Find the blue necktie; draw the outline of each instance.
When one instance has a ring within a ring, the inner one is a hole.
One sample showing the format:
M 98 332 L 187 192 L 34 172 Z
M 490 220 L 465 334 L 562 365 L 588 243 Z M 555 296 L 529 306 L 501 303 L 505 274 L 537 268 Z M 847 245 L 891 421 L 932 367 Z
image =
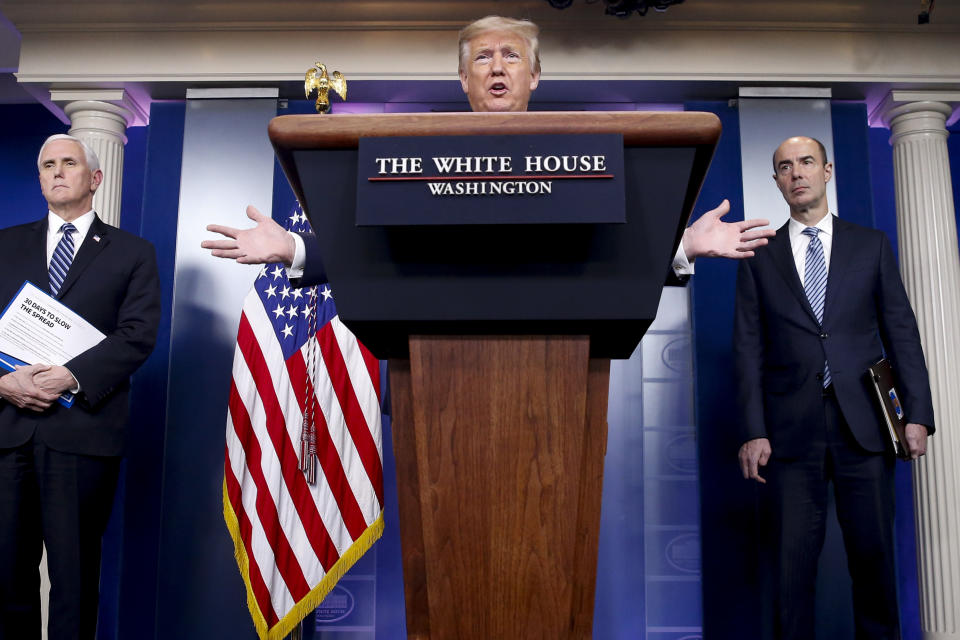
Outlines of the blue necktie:
M 804 289 L 805 293 L 818 321 L 822 327 L 827 279 L 827 272 L 822 243 L 818 236 L 819 229 L 814 227 L 806 227 L 802 233 L 810 237 L 805 257 L 805 266 Z M 825 360 L 823 375 L 823 388 L 829 387 L 832 380 L 828 365 Z
M 49 267 L 49 281 L 51 293 L 56 296 L 62 286 L 74 257 L 74 242 L 71 234 L 77 230 L 73 224 L 69 223 L 64 223 L 61 227 L 62 237 L 55 249 Z

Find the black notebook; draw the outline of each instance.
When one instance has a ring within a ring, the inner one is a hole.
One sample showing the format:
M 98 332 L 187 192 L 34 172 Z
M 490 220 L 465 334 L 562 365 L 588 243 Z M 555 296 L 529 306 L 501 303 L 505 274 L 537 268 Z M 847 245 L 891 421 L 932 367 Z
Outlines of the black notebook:
M 884 358 L 867 369 L 867 374 L 871 388 L 875 391 L 876 405 L 882 424 L 886 429 L 895 454 L 902 459 L 910 459 L 909 451 L 906 445 L 905 428 L 907 423 L 896 387 L 896 380 L 893 369 L 888 359 Z

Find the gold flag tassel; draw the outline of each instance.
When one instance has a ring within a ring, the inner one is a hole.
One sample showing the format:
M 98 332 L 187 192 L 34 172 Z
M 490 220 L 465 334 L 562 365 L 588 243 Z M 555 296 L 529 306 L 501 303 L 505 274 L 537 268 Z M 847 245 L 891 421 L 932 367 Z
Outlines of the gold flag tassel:
M 312 486 L 316 484 L 316 429 L 313 411 L 315 397 L 313 379 L 316 368 L 318 343 L 316 337 L 317 307 L 317 294 L 315 286 L 310 288 L 308 295 L 310 299 L 310 312 L 308 320 L 308 333 L 309 337 L 306 343 L 306 367 L 303 421 L 301 432 L 300 470 L 305 474 L 307 482 Z

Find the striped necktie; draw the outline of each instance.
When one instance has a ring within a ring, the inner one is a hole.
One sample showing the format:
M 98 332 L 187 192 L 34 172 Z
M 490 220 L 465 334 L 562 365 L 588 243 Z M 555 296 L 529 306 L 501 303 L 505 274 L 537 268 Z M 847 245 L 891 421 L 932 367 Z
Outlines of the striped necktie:
M 801 233 L 810 237 L 805 257 L 804 288 L 805 293 L 818 321 L 822 327 L 827 279 L 827 272 L 822 242 L 818 237 L 819 229 L 815 227 L 806 227 Z M 823 388 L 829 387 L 832 380 L 828 365 L 825 360 L 823 375 Z
M 76 227 L 70 223 L 64 223 L 60 229 L 62 236 L 54 251 L 49 267 L 49 281 L 51 293 L 56 296 L 62 286 L 74 257 L 75 250 L 72 235 L 73 232 L 77 231 Z

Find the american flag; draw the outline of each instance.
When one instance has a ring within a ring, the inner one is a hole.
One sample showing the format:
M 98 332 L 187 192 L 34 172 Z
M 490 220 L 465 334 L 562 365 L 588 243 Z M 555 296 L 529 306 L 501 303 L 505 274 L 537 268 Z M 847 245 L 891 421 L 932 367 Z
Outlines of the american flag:
M 283 638 L 320 604 L 339 579 L 383 533 L 383 484 L 379 362 L 339 320 L 329 285 L 298 289 L 291 286 L 282 265 L 264 265 L 245 300 L 238 330 L 227 421 L 223 498 L 225 520 L 234 542 L 236 559 L 247 589 L 248 606 L 260 639 Z M 305 414 L 313 419 L 317 470 L 314 484 L 300 468 L 304 455 L 301 443 Z M 287 227 L 295 231 L 308 229 L 305 214 L 296 206 Z

